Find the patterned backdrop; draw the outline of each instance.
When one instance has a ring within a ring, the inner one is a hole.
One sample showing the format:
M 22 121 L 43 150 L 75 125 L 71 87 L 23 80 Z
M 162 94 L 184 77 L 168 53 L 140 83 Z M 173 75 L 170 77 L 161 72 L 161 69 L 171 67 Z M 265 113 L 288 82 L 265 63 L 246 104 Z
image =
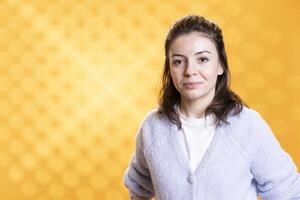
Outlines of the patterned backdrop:
M 80 0 L 62 0 L 58 1 L 42 0 L 0 0 L 0 164 L 0 200 L 44 200 L 61 199 L 65 200 L 128 199 L 128 192 L 122 184 L 122 176 L 133 150 L 135 134 L 139 124 L 148 111 L 156 106 L 164 56 L 163 47 L 164 39 L 171 24 L 178 18 L 187 14 L 197 14 L 205 16 L 219 24 L 223 30 L 232 76 L 232 88 L 253 108 L 259 111 L 270 125 L 283 147 L 293 158 L 298 167 L 300 167 L 300 135 L 298 126 L 300 121 L 300 91 L 299 48 L 300 0 L 267 0 L 263 1 L 219 0 L 172 1 L 168 0 L 151 1 L 117 0 L 106 1 Z

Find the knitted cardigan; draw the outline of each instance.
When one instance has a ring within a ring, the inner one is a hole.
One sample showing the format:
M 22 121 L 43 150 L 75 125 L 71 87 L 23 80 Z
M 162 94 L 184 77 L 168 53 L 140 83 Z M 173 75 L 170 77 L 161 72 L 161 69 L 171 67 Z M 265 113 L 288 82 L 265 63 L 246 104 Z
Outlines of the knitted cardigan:
M 234 116 L 231 113 L 227 118 L 228 124 L 222 123 L 217 127 L 212 141 L 199 165 L 193 174 L 187 159 L 179 145 L 179 134 L 182 134 L 175 124 L 171 123 L 166 117 L 157 113 L 157 108 L 150 111 L 145 117 L 140 125 L 136 134 L 136 142 L 135 151 L 130 160 L 127 168 L 124 173 L 123 182 L 130 192 L 130 197 L 139 196 L 149 199 L 154 197 L 158 200 L 256 200 L 259 195 L 263 200 L 300 200 L 300 175 L 297 171 L 297 168 L 289 154 L 284 151 L 268 125 L 258 112 L 249 108 L 243 107 L 242 113 Z

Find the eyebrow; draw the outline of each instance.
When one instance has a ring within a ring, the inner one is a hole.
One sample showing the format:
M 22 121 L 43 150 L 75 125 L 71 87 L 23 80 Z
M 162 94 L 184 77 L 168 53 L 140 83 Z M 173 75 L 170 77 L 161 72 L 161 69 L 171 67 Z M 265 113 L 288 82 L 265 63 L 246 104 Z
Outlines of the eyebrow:
M 212 53 L 206 50 L 203 51 L 200 51 L 195 53 L 194 55 L 202 54 L 203 53 L 207 53 L 211 54 Z M 176 54 L 172 54 L 172 57 L 176 56 L 180 56 L 184 57 L 184 55 L 175 53 Z

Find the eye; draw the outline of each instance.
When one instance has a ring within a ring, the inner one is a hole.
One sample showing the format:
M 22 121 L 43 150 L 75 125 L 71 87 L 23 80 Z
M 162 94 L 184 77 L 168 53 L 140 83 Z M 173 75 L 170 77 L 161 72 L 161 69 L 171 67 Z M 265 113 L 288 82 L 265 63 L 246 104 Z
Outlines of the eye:
M 179 65 L 183 63 L 183 61 L 179 59 L 175 59 L 175 61 L 174 59 L 172 63 L 174 64 L 172 65 Z
M 197 61 L 203 62 L 207 62 L 209 59 L 206 57 L 201 57 L 197 59 L 199 60 Z

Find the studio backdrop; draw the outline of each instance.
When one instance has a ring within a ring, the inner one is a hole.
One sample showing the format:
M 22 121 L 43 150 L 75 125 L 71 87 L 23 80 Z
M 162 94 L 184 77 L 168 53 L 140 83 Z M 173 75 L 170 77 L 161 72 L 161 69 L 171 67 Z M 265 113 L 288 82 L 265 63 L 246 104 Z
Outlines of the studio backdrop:
M 7 200 L 100 200 L 128 199 L 129 195 L 122 182 L 122 177 L 134 149 L 134 139 L 139 124 L 148 111 L 157 106 L 157 100 L 164 59 L 164 40 L 171 25 L 178 18 L 188 14 L 202 15 L 214 21 L 222 28 L 232 77 L 231 86 L 246 102 L 249 106 L 259 111 L 269 124 L 283 147 L 293 158 L 299 169 L 300 166 L 300 83 L 299 46 L 300 0 L 256 0 L 252 1 L 240 0 L 207 0 L 181 1 L 161 0 L 157 1 L 113 0 L 109 1 L 75 0 L 69 1 L 1 0 L 0 7 L 0 200 Z

